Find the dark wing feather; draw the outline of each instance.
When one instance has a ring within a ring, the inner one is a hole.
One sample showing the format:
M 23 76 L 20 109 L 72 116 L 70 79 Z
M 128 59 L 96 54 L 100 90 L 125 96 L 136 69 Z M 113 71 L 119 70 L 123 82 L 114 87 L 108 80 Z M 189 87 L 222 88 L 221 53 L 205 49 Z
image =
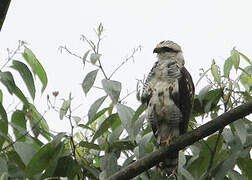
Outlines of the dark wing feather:
M 184 134 L 187 130 L 191 112 L 193 104 L 194 96 L 194 92 L 195 90 L 191 75 L 190 74 L 185 67 L 182 67 L 181 70 L 181 75 L 182 75 L 179 79 L 179 101 L 177 105 L 182 113 L 182 121 L 180 124 L 180 134 Z

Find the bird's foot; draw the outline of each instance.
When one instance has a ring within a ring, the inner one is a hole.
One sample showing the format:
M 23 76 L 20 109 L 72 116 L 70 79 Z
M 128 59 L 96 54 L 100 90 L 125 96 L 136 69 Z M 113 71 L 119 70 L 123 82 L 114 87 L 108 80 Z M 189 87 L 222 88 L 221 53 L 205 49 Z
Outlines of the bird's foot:
M 162 143 L 159 144 L 163 145 L 167 145 L 171 143 L 173 139 L 173 136 L 171 135 L 169 136 L 168 137 L 168 138 L 160 142 Z

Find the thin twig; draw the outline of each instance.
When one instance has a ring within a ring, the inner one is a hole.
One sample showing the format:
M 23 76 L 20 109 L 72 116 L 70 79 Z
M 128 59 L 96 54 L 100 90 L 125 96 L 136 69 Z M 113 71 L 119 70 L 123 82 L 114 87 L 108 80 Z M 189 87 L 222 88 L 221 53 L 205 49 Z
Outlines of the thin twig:
M 125 59 L 111 74 L 108 79 L 111 79 L 114 74 L 126 63 L 131 59 L 135 60 L 134 59 L 134 54 L 135 56 L 136 52 L 141 51 L 142 46 L 138 46 L 137 48 L 134 48 L 132 54 Z
M 0 69 L 1 72 L 2 70 L 13 58 L 18 52 L 25 43 L 23 41 L 19 41 L 19 42 L 18 46 L 12 54 L 10 53 L 9 52 L 7 60 Z

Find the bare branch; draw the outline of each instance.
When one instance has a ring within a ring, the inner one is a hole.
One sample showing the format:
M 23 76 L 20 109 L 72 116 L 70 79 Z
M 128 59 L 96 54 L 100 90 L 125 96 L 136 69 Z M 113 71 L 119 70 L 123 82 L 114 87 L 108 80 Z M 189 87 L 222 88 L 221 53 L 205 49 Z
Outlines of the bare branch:
M 149 169 L 157 164 L 163 160 L 166 156 L 172 152 L 183 149 L 184 148 L 210 135 L 223 128 L 227 125 L 237 120 L 246 116 L 252 112 L 252 101 L 250 101 L 233 109 L 229 111 L 224 113 L 213 120 L 203 125 L 198 128 L 183 135 L 177 138 L 173 143 L 168 146 L 162 148 L 153 152 L 137 161 L 122 169 L 113 175 L 108 178 L 108 180 L 115 180 L 120 179 L 120 180 L 133 178 L 134 177 Z
M 111 74 L 109 77 L 110 80 L 112 76 L 126 63 L 131 59 L 133 59 L 134 62 L 134 56 L 136 52 L 141 51 L 142 46 L 138 46 L 137 48 L 134 48 L 132 54 L 125 59 Z

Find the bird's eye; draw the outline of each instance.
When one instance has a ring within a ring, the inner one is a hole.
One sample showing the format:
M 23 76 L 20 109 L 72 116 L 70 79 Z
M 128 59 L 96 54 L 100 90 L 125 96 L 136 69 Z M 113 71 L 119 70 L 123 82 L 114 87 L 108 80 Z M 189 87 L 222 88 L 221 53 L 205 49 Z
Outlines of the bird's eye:
M 177 51 L 171 48 L 167 47 L 162 47 L 162 51 L 165 52 L 177 52 Z

